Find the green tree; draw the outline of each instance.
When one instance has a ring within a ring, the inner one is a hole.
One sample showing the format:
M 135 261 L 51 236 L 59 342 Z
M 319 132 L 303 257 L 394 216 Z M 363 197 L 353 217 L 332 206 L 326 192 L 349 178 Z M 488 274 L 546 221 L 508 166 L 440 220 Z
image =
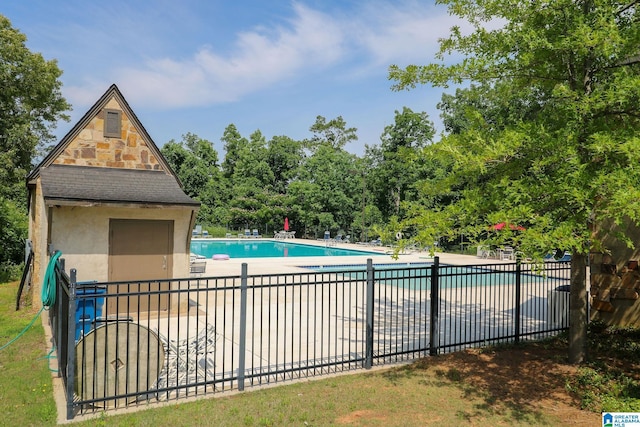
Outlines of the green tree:
M 320 145 L 328 144 L 335 149 L 342 149 L 347 143 L 358 140 L 356 128 L 347 128 L 345 120 L 340 116 L 334 119 L 327 121 L 325 117 L 318 115 L 315 122 L 309 129 L 313 135 L 310 139 L 306 141 L 307 147 L 313 151 Z
M 26 45 L 26 36 L 14 28 L 6 17 L 0 16 L 0 166 L 0 209 L 4 211 L 0 218 L 0 232 L 3 248 L 0 252 L 0 270 L 10 264 L 21 263 L 26 234 L 26 190 L 24 179 L 33 166 L 33 160 L 54 138 L 52 132 L 58 119 L 69 120 L 65 112 L 71 108 L 61 94 L 61 83 L 59 79 L 62 73 L 54 60 L 47 61 L 39 54 L 30 52 Z M 23 220 L 19 218 L 19 213 L 25 216 Z
M 257 130 L 250 135 L 248 141 L 244 139 L 244 145 L 236 147 L 237 152 L 234 170 L 231 180 L 232 191 L 233 195 L 231 203 L 232 207 L 232 223 L 239 227 L 255 228 L 263 224 L 271 222 L 273 215 L 271 211 L 274 180 L 274 175 L 267 161 L 267 152 L 266 141 L 261 131 Z
M 225 156 L 221 166 L 225 177 L 229 178 L 233 175 L 239 154 L 239 152 L 248 142 L 239 132 L 234 124 L 229 124 L 225 129 L 221 140 L 224 144 Z
M 318 214 L 322 208 L 318 195 L 321 191 L 319 185 L 302 179 L 298 179 L 290 183 L 287 192 L 290 207 L 288 213 L 291 226 L 296 230 L 298 237 L 314 237 L 317 231 L 315 226 L 319 223 Z
M 361 171 L 358 167 L 357 157 L 341 149 L 337 149 L 328 144 L 320 144 L 314 154 L 307 158 L 300 170 L 300 179 L 311 184 L 304 187 L 307 206 L 314 208 L 313 226 L 318 233 L 327 229 L 336 231 L 347 228 L 352 224 L 355 213 L 360 205 L 359 201 L 362 193 L 361 188 Z M 307 224 L 308 229 L 312 224 Z
M 368 181 L 375 184 L 372 188 L 375 195 L 375 204 L 387 219 L 394 215 L 400 215 L 401 203 L 409 196 L 410 200 L 414 198 L 411 194 L 414 184 L 420 177 L 421 169 L 420 162 L 414 161 L 417 153 L 433 140 L 435 130 L 432 123 L 425 112 L 417 113 L 404 106 L 402 112 L 396 111 L 394 124 L 385 127 L 379 146 L 367 147 L 366 155 L 371 159 L 372 168 L 367 177 Z
M 619 223 L 629 219 L 637 223 L 640 219 L 640 172 L 637 167 L 640 157 L 640 115 L 636 112 L 640 101 L 640 9 L 635 2 L 580 0 L 558 0 L 550 3 L 505 1 L 445 0 L 451 13 L 469 22 L 474 30 L 464 33 L 454 26 L 450 36 L 442 41 L 438 61 L 424 66 L 390 67 L 390 77 L 396 81 L 396 89 L 410 88 L 418 84 L 441 86 L 468 80 L 496 90 L 500 95 L 536 103 L 536 114 L 531 117 L 517 117 L 500 127 L 489 126 L 480 113 L 461 133 L 444 138 L 434 149 L 453 159 L 452 173 L 441 181 L 441 190 L 458 189 L 460 199 L 438 211 L 416 212 L 416 219 L 433 233 L 464 232 L 478 234 L 493 222 L 503 221 L 527 227 L 520 233 L 498 233 L 518 244 L 520 250 L 538 256 L 560 245 L 572 252 L 572 259 L 569 361 L 579 363 L 585 356 L 587 312 L 585 259 L 590 250 L 607 250 L 592 232 L 592 227 L 609 218 Z M 446 54 L 456 54 L 460 62 L 444 63 Z M 490 91 L 489 101 L 497 99 L 496 92 Z
M 289 184 L 295 177 L 304 157 L 303 149 L 301 143 L 286 136 L 275 136 L 269 141 L 267 149 L 267 161 L 274 177 L 274 191 L 281 194 L 285 194 Z
M 23 208 L 18 206 L 11 200 L 0 197 L 0 283 L 14 279 L 13 275 L 16 271 L 10 267 L 21 263 L 23 259 L 25 246 L 24 241 L 27 235 L 28 221 Z
M 273 173 L 267 160 L 267 152 L 266 141 L 262 133 L 258 129 L 250 135 L 248 142 L 238 150 L 233 177 L 234 183 L 245 183 L 250 182 L 251 185 L 261 189 L 270 190 L 273 186 L 275 178 Z
M 437 107 L 441 110 L 441 116 L 446 133 L 458 134 L 470 129 L 471 125 L 479 123 L 475 117 L 481 117 L 483 125 L 495 130 L 502 129 L 509 124 L 535 119 L 540 107 L 534 94 L 526 88 L 518 93 L 513 92 L 514 88 L 510 81 L 499 81 L 487 83 L 473 84 L 467 88 L 457 88 L 455 95 L 444 93 Z
M 178 142 L 171 140 L 160 149 L 162 153 L 178 176 L 186 194 L 202 202 L 201 208 L 198 214 L 198 221 L 208 223 L 221 223 L 214 213 L 216 208 L 224 204 L 228 197 L 226 180 L 223 176 L 218 163 L 218 155 L 211 142 L 201 138 L 194 134 L 188 133 L 182 136 L 182 141 Z

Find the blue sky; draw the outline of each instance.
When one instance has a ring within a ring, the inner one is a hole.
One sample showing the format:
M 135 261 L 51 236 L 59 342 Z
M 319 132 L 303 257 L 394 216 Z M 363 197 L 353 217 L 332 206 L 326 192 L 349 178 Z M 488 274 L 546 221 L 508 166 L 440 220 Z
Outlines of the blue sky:
M 226 126 L 233 122 L 245 138 L 258 128 L 268 139 L 277 134 L 301 140 L 310 136 L 309 129 L 319 114 L 328 120 L 342 115 L 348 126 L 357 128 L 359 140 L 345 146 L 348 151 L 361 155 L 365 144 L 377 145 L 384 127 L 393 123 L 394 112 L 406 106 L 416 111 L 425 111 L 441 130 L 439 113 L 435 108 L 443 89 L 424 86 L 409 91 L 393 92 L 387 76 L 389 65 L 425 64 L 434 60 L 438 38 L 447 36 L 451 27 L 457 23 L 442 6 L 436 6 L 433 1 L 358 1 L 204 0 L 158 1 L 126 0 L 95 1 L 79 0 L 17 0 L 3 3 L 0 12 L 11 20 L 13 26 L 26 35 L 28 48 L 58 62 L 62 70 L 63 94 L 73 106 L 72 121 L 59 123 L 56 135 L 61 139 L 113 82 L 117 85 L 155 142 L 160 146 L 189 132 L 211 141 L 222 158 L 223 150 L 220 139 Z

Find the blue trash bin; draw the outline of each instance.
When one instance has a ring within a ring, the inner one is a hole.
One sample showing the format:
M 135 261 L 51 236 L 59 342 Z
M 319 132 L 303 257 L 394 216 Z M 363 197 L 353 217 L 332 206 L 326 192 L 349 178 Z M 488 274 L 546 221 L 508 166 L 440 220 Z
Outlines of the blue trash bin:
M 95 286 L 81 286 L 76 289 L 76 296 L 85 296 L 77 299 L 76 304 L 75 319 L 76 323 L 75 334 L 75 340 L 77 341 L 92 329 L 94 321 L 102 315 L 105 297 L 102 295 L 106 294 L 106 288 Z

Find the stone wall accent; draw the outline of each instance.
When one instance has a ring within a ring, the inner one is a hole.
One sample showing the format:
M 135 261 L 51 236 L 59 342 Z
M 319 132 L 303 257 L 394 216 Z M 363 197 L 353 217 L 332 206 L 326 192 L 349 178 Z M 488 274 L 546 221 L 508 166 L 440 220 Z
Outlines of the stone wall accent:
M 640 327 L 640 271 L 639 267 L 640 253 L 640 226 L 634 222 L 630 217 L 620 223 L 611 220 L 607 220 L 594 224 L 592 231 L 602 243 L 601 252 L 593 251 L 590 255 L 591 286 L 590 291 L 591 297 L 591 318 L 612 325 L 624 327 L 629 326 Z M 634 244 L 628 246 L 628 240 Z
M 104 110 L 100 111 L 90 122 L 68 145 L 64 151 L 54 160 L 54 164 L 134 169 L 161 170 L 162 167 L 142 136 L 114 98 L 107 103 L 106 108 L 120 110 L 122 123 L 120 138 L 104 138 Z

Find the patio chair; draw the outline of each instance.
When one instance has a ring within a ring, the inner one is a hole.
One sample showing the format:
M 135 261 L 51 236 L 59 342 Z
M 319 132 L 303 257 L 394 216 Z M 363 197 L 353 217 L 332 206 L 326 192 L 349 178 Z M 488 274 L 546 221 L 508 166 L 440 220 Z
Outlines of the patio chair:
M 500 250 L 500 259 L 503 260 L 513 260 L 514 258 L 514 249 L 511 247 L 504 247 L 504 248 Z
M 479 245 L 477 248 L 477 257 L 485 259 L 488 258 L 489 251 L 489 247 L 487 246 Z
M 251 230 L 247 229 L 245 229 L 243 238 L 250 238 L 251 236 Z
M 254 238 L 259 238 L 263 237 L 259 234 L 258 229 L 254 229 L 253 228 L 251 237 Z
M 206 271 L 206 261 L 195 261 L 190 263 L 190 274 L 193 275 L 200 275 L 205 273 Z
M 190 262 L 192 263 L 198 261 L 204 260 L 207 258 L 202 255 L 191 253 L 190 254 Z

